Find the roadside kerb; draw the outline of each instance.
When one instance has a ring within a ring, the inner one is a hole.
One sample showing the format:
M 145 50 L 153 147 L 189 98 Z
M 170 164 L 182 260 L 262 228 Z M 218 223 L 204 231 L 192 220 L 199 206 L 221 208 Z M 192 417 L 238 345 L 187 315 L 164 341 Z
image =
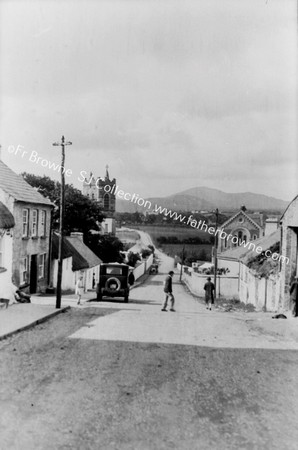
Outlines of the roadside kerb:
M 40 317 L 40 318 L 33 321 L 26 325 L 20 327 L 12 331 L 0 335 L 0 341 L 12 336 L 22 331 L 29 329 L 34 326 L 44 322 L 61 313 L 63 313 L 71 308 L 70 306 L 67 306 L 62 308 L 45 315 L 46 316 Z

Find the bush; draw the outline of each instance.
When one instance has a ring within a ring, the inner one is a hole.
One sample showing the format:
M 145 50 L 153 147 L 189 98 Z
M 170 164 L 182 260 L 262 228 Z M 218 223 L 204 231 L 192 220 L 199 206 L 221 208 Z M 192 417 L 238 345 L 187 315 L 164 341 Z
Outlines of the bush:
M 128 255 L 128 264 L 133 267 L 135 267 L 136 263 L 141 260 L 140 255 L 137 253 L 129 252 Z
M 143 249 L 141 253 L 143 259 L 145 259 L 152 254 L 152 251 L 148 249 Z

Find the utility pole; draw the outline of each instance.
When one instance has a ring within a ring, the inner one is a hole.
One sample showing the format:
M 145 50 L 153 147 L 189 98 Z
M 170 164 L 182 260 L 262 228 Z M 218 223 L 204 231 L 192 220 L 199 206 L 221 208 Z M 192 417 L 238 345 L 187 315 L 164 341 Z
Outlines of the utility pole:
M 53 146 L 61 146 L 62 150 L 61 171 L 60 169 L 61 174 L 61 178 L 60 201 L 60 209 L 59 232 L 59 240 L 58 263 L 57 284 L 56 295 L 56 308 L 60 309 L 61 305 L 61 288 L 62 282 L 63 260 L 63 225 L 65 202 L 65 145 L 72 145 L 71 141 L 66 143 L 63 135 L 60 142 L 53 143 Z
M 217 286 L 217 250 L 218 240 L 218 236 L 217 232 L 215 236 L 214 247 L 214 253 L 213 251 L 214 259 L 214 298 L 216 298 Z M 217 207 L 215 213 L 216 217 L 216 221 L 215 230 L 217 230 L 218 224 L 218 216 L 219 212 Z
M 183 244 L 182 257 L 182 258 L 180 270 L 180 283 L 182 279 L 182 273 L 184 261 L 185 255 L 185 247 Z

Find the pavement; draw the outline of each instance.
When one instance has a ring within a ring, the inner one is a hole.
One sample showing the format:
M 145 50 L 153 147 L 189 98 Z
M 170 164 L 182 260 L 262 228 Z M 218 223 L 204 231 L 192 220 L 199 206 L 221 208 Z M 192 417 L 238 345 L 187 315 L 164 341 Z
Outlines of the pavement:
M 94 303 L 90 303 L 90 300 L 96 299 L 96 294 L 94 289 L 83 294 L 81 300 L 81 305 L 77 305 L 77 298 L 75 294 L 62 295 L 61 302 L 61 308 L 57 309 L 56 306 L 56 295 L 45 295 L 41 294 L 31 295 L 31 303 L 18 303 L 10 304 L 7 309 L 5 306 L 0 306 L 0 340 L 4 339 L 16 333 L 27 329 L 39 323 L 41 323 L 53 317 L 58 314 L 63 313 L 71 307 L 82 308 L 94 305 Z M 132 289 L 136 288 L 144 282 L 148 277 L 147 273 L 138 279 Z

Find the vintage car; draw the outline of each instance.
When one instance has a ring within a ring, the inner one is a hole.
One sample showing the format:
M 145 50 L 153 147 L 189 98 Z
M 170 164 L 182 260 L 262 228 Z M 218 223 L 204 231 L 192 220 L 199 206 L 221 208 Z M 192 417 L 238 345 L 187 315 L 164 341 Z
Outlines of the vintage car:
M 149 270 L 149 273 L 152 274 L 157 274 L 158 272 L 158 264 L 152 264 Z
M 96 287 L 97 299 L 100 302 L 104 296 L 111 297 L 124 297 L 124 302 L 128 302 L 129 294 L 129 286 L 128 282 L 129 270 L 129 266 L 125 264 L 115 263 L 105 263 L 100 265 L 100 273 L 99 282 Z

